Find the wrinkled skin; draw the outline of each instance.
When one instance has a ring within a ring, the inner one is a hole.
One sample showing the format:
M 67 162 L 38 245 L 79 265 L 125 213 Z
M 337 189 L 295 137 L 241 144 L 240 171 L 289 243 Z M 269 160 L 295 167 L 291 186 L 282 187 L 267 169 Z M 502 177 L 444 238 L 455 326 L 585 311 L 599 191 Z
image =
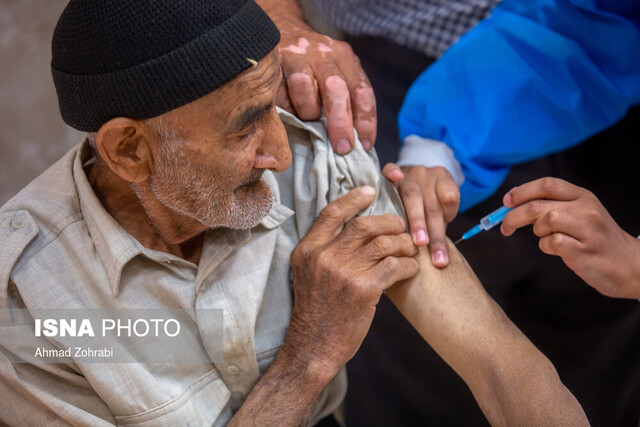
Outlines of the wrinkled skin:
M 265 10 L 276 24 L 281 33 L 281 40 L 279 47 L 283 69 L 287 83 L 280 91 L 277 98 L 277 105 L 305 120 L 318 120 L 324 107 L 330 141 L 335 151 L 340 154 L 347 154 L 354 145 L 354 126 L 365 149 L 369 150 L 374 144 L 376 138 L 377 120 L 375 96 L 370 83 L 350 45 L 313 31 L 305 22 L 295 0 L 258 0 L 258 4 Z

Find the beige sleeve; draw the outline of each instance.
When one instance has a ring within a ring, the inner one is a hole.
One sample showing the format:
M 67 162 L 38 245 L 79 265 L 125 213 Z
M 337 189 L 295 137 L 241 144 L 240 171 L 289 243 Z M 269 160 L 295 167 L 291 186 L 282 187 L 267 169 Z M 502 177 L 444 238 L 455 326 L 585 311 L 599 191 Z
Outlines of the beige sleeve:
M 304 122 L 283 110 L 279 110 L 280 116 L 286 128 L 292 153 L 292 165 L 286 172 L 276 174 L 281 188 L 286 190 L 282 191 L 283 204 L 296 211 L 295 219 L 298 236 L 304 236 L 322 208 L 356 187 L 368 185 L 377 189 L 377 197 L 373 204 L 360 214 L 365 216 L 389 213 L 404 216 L 402 202 L 392 183 L 382 176 L 378 159 L 375 150 L 365 151 L 360 142 L 356 131 L 355 148 L 345 156 L 335 154 L 330 145 L 324 121 Z

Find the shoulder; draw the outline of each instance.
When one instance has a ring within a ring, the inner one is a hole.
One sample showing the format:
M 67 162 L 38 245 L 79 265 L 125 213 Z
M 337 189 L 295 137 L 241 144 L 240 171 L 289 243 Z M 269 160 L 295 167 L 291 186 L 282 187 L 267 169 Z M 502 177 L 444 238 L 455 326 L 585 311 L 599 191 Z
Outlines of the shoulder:
M 58 237 L 68 226 L 82 220 L 79 201 L 73 177 L 73 162 L 76 156 L 74 149 L 38 177 L 0 208 L 0 299 L 6 298 L 7 284 L 14 269 L 26 263 Z

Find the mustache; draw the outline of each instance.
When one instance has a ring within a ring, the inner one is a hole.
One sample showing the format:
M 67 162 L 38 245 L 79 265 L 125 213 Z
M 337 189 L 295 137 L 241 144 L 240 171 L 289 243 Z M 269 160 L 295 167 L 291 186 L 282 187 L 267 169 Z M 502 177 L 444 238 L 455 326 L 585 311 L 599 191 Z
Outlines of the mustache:
M 240 183 L 239 187 L 245 186 L 249 186 L 255 184 L 256 182 L 260 180 L 264 172 L 264 169 L 252 169 L 249 175 Z

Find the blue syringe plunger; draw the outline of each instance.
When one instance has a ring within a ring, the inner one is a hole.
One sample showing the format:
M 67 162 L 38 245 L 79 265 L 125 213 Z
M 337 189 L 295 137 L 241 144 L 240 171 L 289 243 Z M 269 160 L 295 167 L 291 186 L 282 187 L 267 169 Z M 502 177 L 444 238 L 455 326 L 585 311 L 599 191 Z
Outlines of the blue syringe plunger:
M 459 239 L 454 243 L 456 244 L 463 240 L 467 240 L 472 237 L 476 235 L 482 231 L 486 231 L 501 223 L 506 215 L 511 209 L 503 205 L 502 207 L 492 212 L 480 220 L 480 223 L 469 230 Z
M 492 228 L 496 225 L 502 222 L 506 214 L 509 210 L 511 209 L 503 205 L 502 207 L 493 212 L 481 219 L 480 223 L 480 227 L 485 231 L 486 231 Z

